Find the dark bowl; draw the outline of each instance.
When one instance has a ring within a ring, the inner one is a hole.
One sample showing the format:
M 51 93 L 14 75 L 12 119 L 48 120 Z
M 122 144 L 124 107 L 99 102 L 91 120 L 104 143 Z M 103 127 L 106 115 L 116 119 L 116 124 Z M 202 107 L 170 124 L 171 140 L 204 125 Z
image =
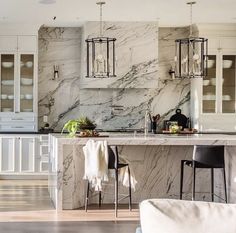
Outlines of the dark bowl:
M 80 126 L 80 129 L 83 130 L 93 130 L 97 127 L 94 125 L 90 125 L 88 126 Z

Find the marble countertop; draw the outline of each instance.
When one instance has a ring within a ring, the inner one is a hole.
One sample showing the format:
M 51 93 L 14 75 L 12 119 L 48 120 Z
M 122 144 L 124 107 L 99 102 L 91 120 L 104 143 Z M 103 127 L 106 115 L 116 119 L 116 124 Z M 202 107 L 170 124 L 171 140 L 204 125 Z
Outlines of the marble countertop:
M 236 135 L 218 134 L 189 134 L 185 135 L 163 134 L 148 134 L 146 137 L 144 134 L 122 133 L 102 133 L 100 137 L 89 137 L 91 138 L 86 137 L 68 138 L 65 134 L 61 135 L 62 134 L 49 134 L 54 138 L 61 144 L 71 144 L 84 145 L 89 139 L 98 140 L 107 140 L 109 145 L 223 145 L 236 146 Z

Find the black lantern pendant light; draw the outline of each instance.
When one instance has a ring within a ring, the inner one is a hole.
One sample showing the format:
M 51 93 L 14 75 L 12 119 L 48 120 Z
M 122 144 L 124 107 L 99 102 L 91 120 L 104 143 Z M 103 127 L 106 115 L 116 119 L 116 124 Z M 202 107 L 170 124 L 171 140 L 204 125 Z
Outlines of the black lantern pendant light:
M 175 40 L 176 51 L 175 62 L 175 77 L 178 78 L 202 78 L 206 77 L 207 73 L 207 67 L 208 39 L 200 37 L 193 37 L 192 32 L 192 6 L 197 2 L 189 2 L 186 4 L 190 5 L 190 34 L 189 38 L 179 39 Z
M 115 44 L 116 38 L 112 38 L 106 37 L 103 36 L 103 31 L 102 10 L 102 6 L 106 3 L 104 2 L 97 2 L 96 4 L 100 6 L 100 33 L 99 37 L 97 37 L 85 40 L 87 45 L 87 73 L 86 77 L 93 78 L 104 78 L 115 77 Z

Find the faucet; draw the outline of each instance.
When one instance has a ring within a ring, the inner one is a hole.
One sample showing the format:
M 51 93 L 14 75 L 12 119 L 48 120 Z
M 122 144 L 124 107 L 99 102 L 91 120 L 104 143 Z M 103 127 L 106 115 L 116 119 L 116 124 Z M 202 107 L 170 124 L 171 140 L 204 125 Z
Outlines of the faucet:
M 150 115 L 149 111 L 146 110 L 145 115 L 144 130 L 144 135 L 147 136 L 148 132 L 148 127 L 149 127 L 148 123 L 149 121 Z

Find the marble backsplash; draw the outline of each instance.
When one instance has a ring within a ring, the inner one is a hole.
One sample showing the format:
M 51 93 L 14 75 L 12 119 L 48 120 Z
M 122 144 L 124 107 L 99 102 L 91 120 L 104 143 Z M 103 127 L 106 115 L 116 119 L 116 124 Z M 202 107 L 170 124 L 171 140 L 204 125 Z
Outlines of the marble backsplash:
M 49 123 L 55 130 L 60 130 L 66 121 L 80 116 L 85 115 L 94 120 L 99 128 L 105 129 L 136 128 L 143 128 L 145 111 L 149 110 L 154 114 L 160 113 L 161 117 L 160 125 L 162 125 L 162 121 L 169 118 L 174 113 L 176 108 L 181 108 L 185 115 L 189 116 L 190 92 L 190 81 L 186 79 L 182 80 L 172 80 L 168 72 L 173 64 L 173 59 L 175 51 L 174 42 L 175 38 L 186 37 L 189 33 L 189 28 L 158 28 L 158 62 L 154 64 L 156 72 L 156 81 L 155 78 L 151 80 L 153 87 L 154 81 L 157 82 L 155 88 L 140 85 L 139 88 L 127 88 L 114 85 L 109 88 L 85 88 L 83 80 L 84 59 L 83 54 L 83 46 L 85 33 L 85 29 L 79 28 L 46 28 L 42 27 L 39 32 L 39 126 L 43 126 L 42 117 L 47 114 Z M 141 31 L 141 27 L 149 35 L 157 33 L 156 23 L 131 23 L 135 29 Z M 53 81 L 53 65 L 59 65 L 59 78 Z M 118 23 L 118 36 L 124 35 L 128 27 L 133 28 L 126 25 L 123 33 Z M 145 55 L 141 62 L 139 58 L 136 62 L 145 63 Z M 116 28 L 114 27 L 112 36 L 116 37 Z M 134 58 L 129 65 L 132 66 L 136 63 Z M 150 60 L 150 56 L 146 55 L 146 61 Z M 143 49 L 145 52 L 145 43 L 142 43 Z M 135 44 L 139 44 L 137 36 Z M 145 35 L 139 39 L 142 41 L 145 37 Z M 147 37 L 147 42 L 152 40 Z M 122 52 L 122 44 L 120 48 Z M 140 75 L 142 77 L 142 69 Z

